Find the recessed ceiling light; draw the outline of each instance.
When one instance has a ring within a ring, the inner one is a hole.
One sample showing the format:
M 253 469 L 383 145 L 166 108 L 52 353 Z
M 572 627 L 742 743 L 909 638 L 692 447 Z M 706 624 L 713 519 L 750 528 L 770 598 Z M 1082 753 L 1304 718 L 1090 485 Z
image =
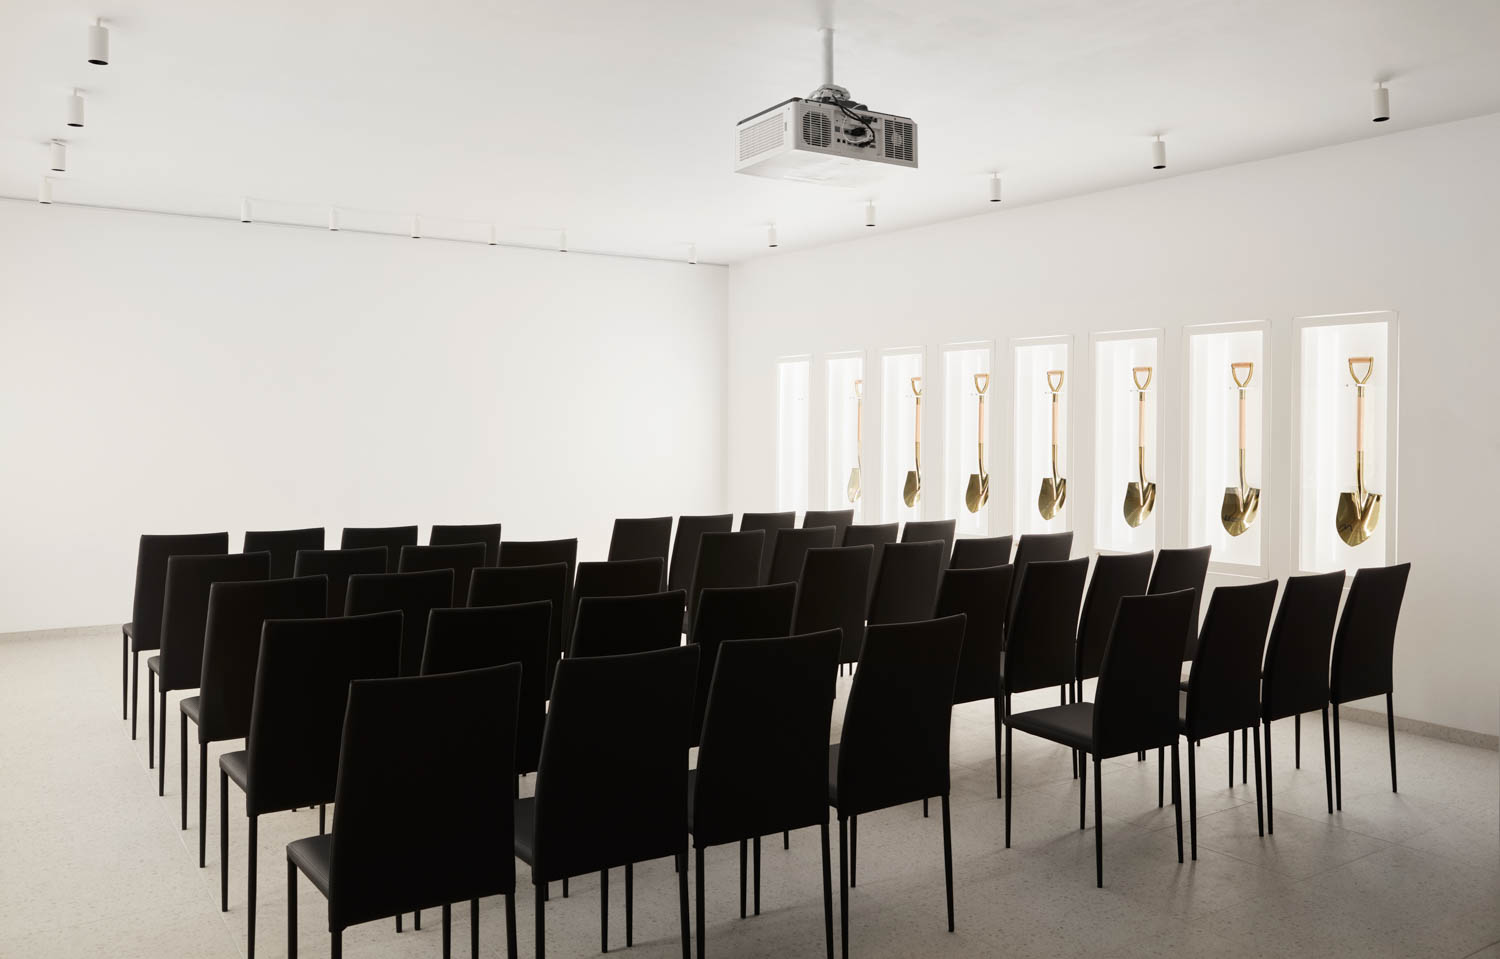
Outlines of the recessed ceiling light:
M 107 65 L 109 61 L 109 31 L 102 23 L 102 18 L 97 18 L 95 24 L 88 27 L 88 63 L 96 65 Z
M 84 126 L 84 102 L 83 98 L 75 87 L 67 100 L 67 125 L 71 127 L 80 128 Z
M 1157 170 L 1165 169 L 1166 165 L 1166 149 L 1165 144 L 1160 135 L 1158 135 L 1152 145 L 1152 169 Z
M 1389 92 L 1382 82 L 1378 82 L 1372 93 L 1372 122 L 1384 122 L 1390 120 L 1390 109 Z

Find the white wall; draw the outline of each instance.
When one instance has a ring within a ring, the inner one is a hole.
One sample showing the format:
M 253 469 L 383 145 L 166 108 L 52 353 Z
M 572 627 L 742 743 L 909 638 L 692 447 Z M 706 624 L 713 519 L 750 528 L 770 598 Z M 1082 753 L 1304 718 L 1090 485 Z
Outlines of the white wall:
M 1500 434 L 1493 422 L 1500 401 L 1500 114 L 1281 158 L 794 253 L 766 256 L 731 268 L 729 290 L 729 495 L 736 507 L 761 508 L 774 499 L 774 359 L 779 355 L 869 348 L 869 370 L 878 368 L 878 349 L 924 343 L 933 359 L 944 342 L 995 339 L 1001 396 L 1008 394 L 1009 338 L 1074 333 L 1074 366 L 1084 372 L 1089 332 L 1155 327 L 1167 329 L 1165 365 L 1175 384 L 1162 395 L 1166 410 L 1160 498 L 1165 546 L 1181 543 L 1179 456 L 1181 329 L 1190 324 L 1271 319 L 1275 393 L 1262 508 L 1275 576 L 1287 576 L 1295 542 L 1289 507 L 1293 317 L 1388 309 L 1401 317 L 1398 558 L 1414 562 L 1397 647 L 1396 709 L 1399 715 L 1488 734 L 1500 732 L 1500 592 L 1496 578 L 1500 520 L 1482 491 L 1500 472 Z M 1091 407 L 1076 393 L 1070 498 L 1079 551 L 1090 547 Z M 1010 529 L 1004 423 L 995 426 L 991 529 Z M 813 409 L 813 507 L 823 507 L 821 407 Z M 933 470 L 942 463 L 940 421 L 932 419 L 925 459 Z M 882 431 L 866 419 L 866 463 Z M 820 359 L 810 395 L 819 397 Z
M 141 533 L 229 529 L 234 550 L 244 529 L 325 525 L 333 547 L 342 526 L 400 524 L 440 523 L 503 522 L 506 539 L 579 536 L 581 558 L 603 558 L 613 516 L 717 511 L 724 508 L 725 268 L 588 256 L 2 201 L 0 210 L 0 631 L 117 622 L 129 618 L 137 536 Z

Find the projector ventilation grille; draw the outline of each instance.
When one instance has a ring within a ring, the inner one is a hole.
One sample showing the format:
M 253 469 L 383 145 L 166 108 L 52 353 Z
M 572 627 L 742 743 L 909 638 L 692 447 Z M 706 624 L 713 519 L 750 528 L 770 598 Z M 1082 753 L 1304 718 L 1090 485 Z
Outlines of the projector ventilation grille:
M 739 137 L 739 160 L 743 161 L 760 154 L 780 148 L 784 140 L 784 121 L 782 115 L 778 113 L 740 130 Z
M 832 141 L 832 125 L 828 116 L 820 112 L 810 110 L 804 114 L 802 121 L 802 138 L 806 144 L 813 147 L 824 148 L 828 147 Z
M 909 161 L 913 160 L 913 127 L 911 123 L 899 120 L 889 119 L 883 122 L 884 134 L 884 154 L 885 158 Z

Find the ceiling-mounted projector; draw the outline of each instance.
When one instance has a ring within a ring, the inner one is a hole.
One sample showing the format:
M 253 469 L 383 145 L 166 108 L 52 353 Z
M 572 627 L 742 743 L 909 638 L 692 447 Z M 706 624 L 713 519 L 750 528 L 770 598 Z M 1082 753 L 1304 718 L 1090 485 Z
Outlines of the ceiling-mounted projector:
M 735 171 L 758 176 L 845 187 L 867 184 L 884 176 L 891 167 L 913 169 L 918 167 L 917 126 L 909 117 L 871 111 L 850 98 L 848 90 L 833 83 L 832 29 L 823 29 L 823 84 L 807 98 L 792 98 L 742 120 L 737 127 L 738 148 Z

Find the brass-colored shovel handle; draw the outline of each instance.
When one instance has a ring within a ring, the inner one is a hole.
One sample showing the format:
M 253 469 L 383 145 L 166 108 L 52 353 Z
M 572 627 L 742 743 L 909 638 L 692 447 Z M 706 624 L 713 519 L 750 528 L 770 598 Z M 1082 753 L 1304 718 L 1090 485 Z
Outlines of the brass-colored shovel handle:
M 1254 362 L 1243 361 L 1230 363 L 1231 375 L 1237 387 L 1242 390 L 1248 387 L 1253 377 L 1254 369 Z M 1240 373 L 1241 369 L 1245 371 L 1245 375 L 1243 380 L 1241 380 Z
M 1132 367 L 1132 377 L 1137 391 L 1143 392 L 1149 388 L 1153 375 L 1153 367 L 1149 366 Z M 1145 381 L 1141 382 L 1141 373 L 1145 373 Z
M 1064 370 L 1047 370 L 1046 377 L 1049 391 L 1055 394 L 1061 391 L 1064 379 Z
M 982 396 L 986 394 L 990 380 L 990 375 L 986 373 L 976 373 L 974 376 L 974 383 L 976 391 Z
M 1366 384 L 1373 372 L 1374 357 L 1370 356 L 1348 357 L 1348 366 L 1351 377 L 1357 385 L 1362 386 Z M 1355 364 L 1365 364 L 1365 370 L 1363 376 L 1355 373 Z

